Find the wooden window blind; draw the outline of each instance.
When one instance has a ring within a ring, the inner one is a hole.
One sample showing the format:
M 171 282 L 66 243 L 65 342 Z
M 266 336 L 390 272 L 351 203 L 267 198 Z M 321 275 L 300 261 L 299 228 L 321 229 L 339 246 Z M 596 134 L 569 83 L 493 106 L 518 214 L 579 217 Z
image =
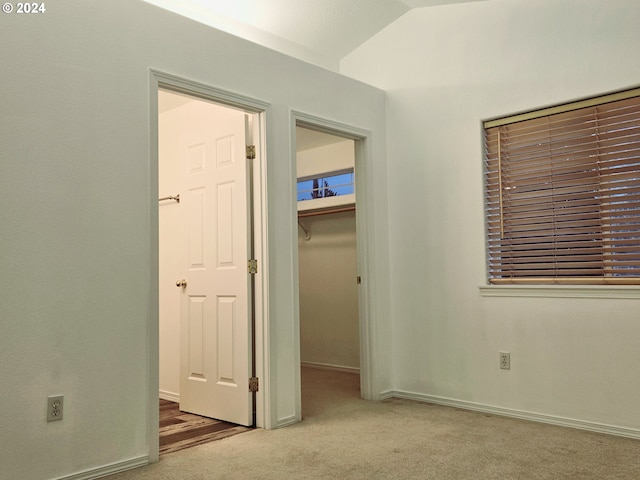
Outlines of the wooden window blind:
M 606 96 L 484 123 L 487 241 L 489 281 L 493 284 L 525 283 L 530 284 L 640 284 L 640 89 Z

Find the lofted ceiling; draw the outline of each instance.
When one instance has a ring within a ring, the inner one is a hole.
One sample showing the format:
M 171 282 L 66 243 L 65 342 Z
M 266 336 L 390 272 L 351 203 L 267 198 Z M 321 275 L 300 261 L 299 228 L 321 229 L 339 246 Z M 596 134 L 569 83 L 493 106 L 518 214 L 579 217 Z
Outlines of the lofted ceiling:
M 338 72 L 340 60 L 377 33 L 413 8 L 423 8 L 488 0 L 143 0 L 149 3 L 202 23 L 280 52 Z M 341 137 L 297 127 L 297 150 L 300 151 L 342 141 Z M 161 92 L 159 96 L 159 109 L 161 113 L 194 99 L 169 92 Z
M 423 8 L 449 4 L 465 3 L 485 0 L 143 0 L 150 3 L 205 24 L 308 62 L 333 70 L 338 71 L 340 60 L 377 33 L 413 8 Z

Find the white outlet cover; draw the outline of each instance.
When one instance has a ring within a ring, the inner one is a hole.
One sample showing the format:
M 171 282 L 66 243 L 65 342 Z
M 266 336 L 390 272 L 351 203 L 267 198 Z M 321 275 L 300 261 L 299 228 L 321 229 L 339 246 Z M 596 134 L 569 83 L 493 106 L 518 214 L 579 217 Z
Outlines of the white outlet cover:
M 47 421 L 49 422 L 61 420 L 63 419 L 64 396 L 60 395 L 50 396 L 47 399 Z

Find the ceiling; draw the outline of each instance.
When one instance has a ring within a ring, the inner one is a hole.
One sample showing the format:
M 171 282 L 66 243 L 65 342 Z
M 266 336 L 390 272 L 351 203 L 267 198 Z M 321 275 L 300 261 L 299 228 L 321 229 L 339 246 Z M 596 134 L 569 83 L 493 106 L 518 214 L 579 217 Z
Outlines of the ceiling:
M 441 5 L 473 2 L 487 0 L 143 0 L 150 3 L 205 24 L 308 62 L 333 70 L 338 72 L 340 60 L 377 33 L 413 8 L 435 7 Z
M 340 60 L 377 33 L 413 8 L 423 8 L 488 0 L 143 0 L 149 3 L 202 23 L 280 52 L 338 72 Z M 300 151 L 342 141 L 341 137 L 297 127 L 297 150 Z M 160 93 L 159 108 L 160 112 L 174 108 L 193 99 L 181 95 Z

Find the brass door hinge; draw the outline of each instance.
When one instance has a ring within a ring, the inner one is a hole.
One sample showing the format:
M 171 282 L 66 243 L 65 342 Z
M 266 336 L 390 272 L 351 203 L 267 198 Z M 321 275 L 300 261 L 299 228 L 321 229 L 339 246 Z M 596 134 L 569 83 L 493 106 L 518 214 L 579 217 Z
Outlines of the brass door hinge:
M 257 274 L 258 272 L 258 262 L 256 259 L 252 259 L 248 261 L 248 273 L 251 274 Z
M 254 145 L 247 145 L 246 148 L 246 158 L 249 159 L 255 159 L 256 157 L 256 150 Z
M 259 390 L 259 379 L 256 377 L 250 377 L 249 382 L 249 392 L 258 392 Z

